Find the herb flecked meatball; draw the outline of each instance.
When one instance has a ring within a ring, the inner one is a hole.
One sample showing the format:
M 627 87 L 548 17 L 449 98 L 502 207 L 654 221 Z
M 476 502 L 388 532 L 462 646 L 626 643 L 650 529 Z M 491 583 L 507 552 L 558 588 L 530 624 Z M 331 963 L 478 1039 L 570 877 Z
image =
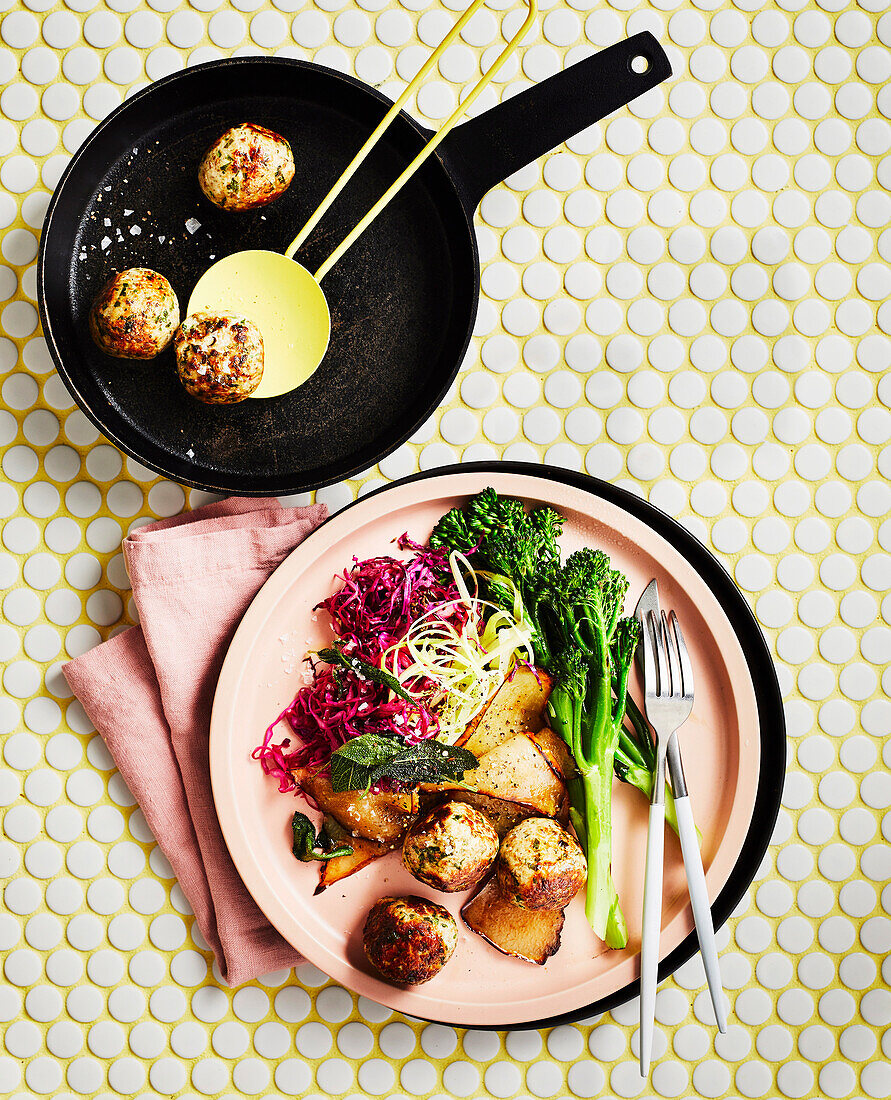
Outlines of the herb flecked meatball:
M 267 205 L 287 190 L 294 176 L 295 166 L 291 147 L 287 140 L 273 131 L 260 126 L 247 123 L 228 129 L 206 152 L 199 168 L 199 184 L 207 198 L 221 208 L 232 211 L 245 211 Z
M 466 890 L 476 884 L 484 877 L 498 854 L 499 842 L 498 834 L 484 814 L 470 805 L 450 801 L 436 808 L 413 825 L 403 842 L 403 863 L 414 877 L 435 889 L 447 892 Z
M 369 911 L 363 931 L 364 948 L 369 961 L 389 981 L 408 984 L 420 984 L 433 978 L 449 960 L 457 943 L 458 931 L 453 917 L 443 906 L 424 898 L 412 895 L 403 897 L 382 897 Z
M 191 395 L 208 404 L 233 404 L 248 398 L 263 378 L 264 354 L 262 336 L 256 324 L 240 314 L 200 312 L 187 317 L 176 334 L 174 343 L 180 380 Z
M 577 841 L 555 820 L 544 818 L 529 818 L 516 825 L 502 841 L 497 867 L 497 881 L 504 895 L 519 907 L 532 910 L 560 909 L 569 903 L 586 881 L 587 867 L 585 857 Z
M 179 303 L 169 281 L 162 275 L 148 268 L 132 268 L 115 274 L 106 282 L 92 306 L 89 315 L 89 327 L 94 342 L 106 354 L 119 358 L 148 360 L 155 357 L 169 345 L 180 322 Z

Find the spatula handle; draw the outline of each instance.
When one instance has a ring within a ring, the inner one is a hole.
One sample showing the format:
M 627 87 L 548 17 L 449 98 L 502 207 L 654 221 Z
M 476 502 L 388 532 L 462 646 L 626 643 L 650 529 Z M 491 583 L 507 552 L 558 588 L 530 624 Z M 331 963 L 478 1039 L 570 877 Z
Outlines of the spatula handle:
M 454 41 L 470 20 L 484 4 L 486 0 L 473 0 L 473 2 L 456 22 L 437 47 L 429 56 L 416 75 L 393 104 L 379 124 L 329 191 L 286 250 L 285 255 L 292 258 L 367 157 L 398 114 L 436 64 L 443 53 Z
M 323 263 L 314 275 L 320 281 L 446 138 L 453 127 L 466 113 L 492 81 L 504 63 L 515 50 L 531 28 L 537 14 L 537 0 L 524 0 L 529 9 L 526 19 L 484 75 L 456 107 L 433 137 L 359 223 Z M 459 32 L 461 27 L 485 0 L 475 0 L 468 11 L 443 40 L 388 113 L 382 122 L 332 190 L 331 201 L 342 188 L 371 149 L 404 103 L 419 87 L 428 71 Z M 292 255 L 301 240 L 300 235 L 287 251 L 286 255 Z

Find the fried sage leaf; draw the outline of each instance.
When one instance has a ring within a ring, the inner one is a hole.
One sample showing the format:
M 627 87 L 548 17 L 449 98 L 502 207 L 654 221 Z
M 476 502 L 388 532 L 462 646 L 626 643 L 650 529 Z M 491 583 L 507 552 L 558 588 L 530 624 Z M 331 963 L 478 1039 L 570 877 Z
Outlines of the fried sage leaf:
M 461 782 L 466 771 L 475 769 L 479 762 L 472 753 L 462 747 L 442 743 L 431 739 L 412 745 L 400 739 L 367 734 L 349 741 L 331 756 L 332 787 L 337 792 L 352 790 L 366 790 L 374 784 L 391 779 L 405 786 L 413 786 L 421 782 L 434 783 L 445 781 Z
M 324 824 L 317 834 L 311 822 L 304 814 L 296 812 L 292 819 L 293 844 L 292 851 L 295 857 L 302 862 L 309 862 L 317 860 L 328 860 L 337 857 L 351 854 L 353 850 L 351 845 L 343 843 L 337 844 L 327 832 Z
M 395 694 L 409 703 L 417 703 L 405 690 L 394 676 L 356 656 L 349 655 L 344 652 L 342 642 L 336 641 L 332 647 L 324 649 L 318 651 L 318 657 L 327 663 L 333 665 L 339 665 L 373 682 L 386 687 Z

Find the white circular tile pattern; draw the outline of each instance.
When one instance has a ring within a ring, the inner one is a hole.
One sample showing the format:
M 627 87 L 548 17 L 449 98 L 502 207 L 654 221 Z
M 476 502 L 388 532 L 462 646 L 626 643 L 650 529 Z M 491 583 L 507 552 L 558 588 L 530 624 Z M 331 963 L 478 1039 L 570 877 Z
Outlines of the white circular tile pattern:
M 698 962 L 660 988 L 657 1009 L 664 1051 L 650 1083 L 657 1096 L 887 1096 L 887 1061 L 877 1061 L 876 1030 L 891 1025 L 891 1003 L 877 975 L 889 947 L 889 793 L 878 754 L 889 729 L 889 602 L 889 276 L 891 23 L 879 0 L 820 0 L 819 11 L 789 0 L 772 9 L 753 0 L 698 0 L 693 8 L 619 0 L 592 11 L 574 1 L 564 9 L 545 3 L 539 25 L 495 87 L 504 96 L 623 36 L 648 27 L 671 48 L 674 80 L 489 192 L 479 212 L 483 296 L 473 344 L 457 385 L 436 419 L 360 481 L 319 491 L 334 509 L 374 484 L 444 463 L 500 455 L 586 470 L 624 483 L 678 517 L 713 547 L 751 600 L 778 661 L 786 691 L 791 763 L 773 848 L 748 905 L 733 919 L 721 962 L 738 1023 L 720 1041 L 711 1036 Z M 311 967 L 230 993 L 217 986 L 183 900 L 128 797 L 82 714 L 71 708 L 58 663 L 106 637 L 134 614 L 118 544 L 128 522 L 172 515 L 203 498 L 161 480 L 104 442 L 60 386 L 37 330 L 35 254 L 49 191 L 91 126 L 145 81 L 227 52 L 281 52 L 336 65 L 394 94 L 450 22 L 422 0 L 362 0 L 353 11 L 342 1 L 72 0 L 0 5 L 0 320 L 3 616 L 3 832 L 5 988 L 0 1092 L 50 1095 L 140 1094 L 302 1094 L 554 1096 L 639 1095 L 632 1005 L 580 1026 L 498 1036 L 406 1021 L 332 985 Z M 499 37 L 500 2 L 476 15 L 416 103 L 427 124 L 443 117 Z

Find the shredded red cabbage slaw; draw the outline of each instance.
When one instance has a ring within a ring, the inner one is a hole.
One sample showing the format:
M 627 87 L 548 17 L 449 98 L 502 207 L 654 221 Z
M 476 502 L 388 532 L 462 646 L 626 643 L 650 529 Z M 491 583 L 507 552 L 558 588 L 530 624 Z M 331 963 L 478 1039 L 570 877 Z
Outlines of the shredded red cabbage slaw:
M 352 738 L 368 733 L 402 736 L 411 744 L 437 735 L 438 719 L 429 708 L 431 684 L 416 680 L 404 685 L 416 698 L 411 702 L 390 694 L 389 690 L 352 671 L 313 663 L 311 680 L 266 730 L 262 744 L 251 753 L 266 773 L 278 779 L 280 792 L 301 791 L 293 776 L 293 769 L 307 767 L 318 773 L 326 768 L 332 753 Z M 420 546 L 404 534 L 398 541 L 399 549 L 414 551 L 407 561 L 385 556 L 358 561 L 338 578 L 343 582 L 337 591 L 317 606 L 330 614 L 335 635 L 345 643 L 345 650 L 378 667 L 384 653 L 405 636 L 414 620 L 428 612 L 439 616 L 461 630 L 470 614 L 452 577 L 447 553 Z M 286 722 L 297 741 L 296 745 L 289 736 L 277 743 L 272 740 L 279 725 Z

